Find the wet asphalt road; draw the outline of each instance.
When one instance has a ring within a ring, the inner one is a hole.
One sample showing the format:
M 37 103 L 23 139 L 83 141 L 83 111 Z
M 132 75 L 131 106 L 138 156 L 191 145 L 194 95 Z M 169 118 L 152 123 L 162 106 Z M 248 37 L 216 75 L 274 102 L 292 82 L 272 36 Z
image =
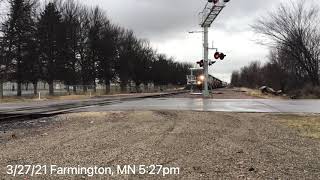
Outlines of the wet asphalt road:
M 185 110 L 218 112 L 250 112 L 273 113 L 320 113 L 320 100 L 290 100 L 268 99 L 213 99 L 191 98 L 144 98 L 130 99 L 106 98 L 104 99 L 80 100 L 48 101 L 44 101 L 23 103 L 16 103 L 0 104 L 0 113 L 4 113 L 8 112 L 13 113 L 40 113 L 46 111 L 58 111 L 65 108 L 66 105 L 71 106 L 82 104 L 87 104 L 88 107 L 78 108 L 70 112 L 92 112 L 115 111 L 138 110 Z M 94 105 L 90 106 L 90 102 L 95 100 L 106 102 L 99 105 Z
M 201 111 L 234 112 L 245 112 L 278 113 L 320 113 L 320 100 L 288 100 L 254 99 L 221 99 L 217 100 L 211 99 L 202 99 L 180 98 L 163 98 L 153 99 L 150 98 L 146 99 L 142 99 L 130 101 L 125 101 L 109 105 L 103 106 L 93 106 L 86 108 L 77 110 L 74 112 L 93 112 L 125 110 L 186 110 Z

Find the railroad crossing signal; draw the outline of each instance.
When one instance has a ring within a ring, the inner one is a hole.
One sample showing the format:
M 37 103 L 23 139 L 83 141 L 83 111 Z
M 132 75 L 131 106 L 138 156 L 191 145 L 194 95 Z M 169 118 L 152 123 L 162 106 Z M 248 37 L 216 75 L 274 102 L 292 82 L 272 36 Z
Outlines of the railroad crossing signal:
M 216 61 L 214 61 L 210 60 L 209 62 L 209 66 L 210 66 L 216 63 Z
M 219 2 L 219 0 L 208 0 L 209 3 L 213 3 L 212 2 L 215 4 Z M 230 1 L 231 0 L 222 0 L 226 3 Z
M 212 2 L 215 4 L 220 0 L 208 0 L 209 3 L 213 3 Z
M 216 52 L 214 55 L 214 58 L 216 59 L 225 60 L 223 59 L 227 56 L 223 53 Z
M 220 54 L 220 59 L 223 60 L 225 60 L 223 59 L 227 56 L 223 53 Z
M 204 67 L 204 60 L 200 60 L 202 61 L 198 61 L 197 63 L 200 67 Z
M 202 12 L 199 13 L 200 21 L 200 25 L 203 29 L 204 39 L 203 37 L 204 43 L 203 42 L 204 58 L 204 64 L 202 65 L 200 61 L 200 66 L 204 68 L 204 73 L 205 77 L 204 84 L 204 88 L 203 95 L 208 98 L 209 94 L 208 82 L 209 76 L 208 72 L 209 66 L 209 59 L 208 54 L 209 56 L 208 35 L 208 29 L 211 25 L 213 22 L 221 12 L 224 7 L 225 7 L 226 3 L 230 1 L 231 0 L 207 0 L 208 2 Z M 219 53 L 219 57 L 218 57 L 218 53 L 215 57 L 216 59 L 216 57 L 220 58 L 222 61 L 225 57 L 224 53 Z
M 200 60 L 202 61 L 198 61 L 197 63 L 200 67 L 204 67 L 204 60 Z M 216 63 L 216 61 L 209 60 L 208 65 L 210 66 Z

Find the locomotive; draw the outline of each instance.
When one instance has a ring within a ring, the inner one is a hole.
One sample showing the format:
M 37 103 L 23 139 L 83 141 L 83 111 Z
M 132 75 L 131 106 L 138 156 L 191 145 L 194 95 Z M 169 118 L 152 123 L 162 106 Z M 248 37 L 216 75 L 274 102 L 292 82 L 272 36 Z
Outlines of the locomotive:
M 223 88 L 224 86 L 224 85 L 223 81 L 220 80 L 211 75 L 209 75 L 208 82 L 208 86 L 209 90 L 220 88 Z M 205 76 L 202 74 L 196 77 L 197 80 L 196 83 L 196 87 L 200 90 L 202 90 L 204 86 L 204 84 Z
M 203 71 L 196 71 L 194 75 L 193 76 L 189 76 L 187 77 L 188 81 L 186 88 L 186 89 L 190 89 L 191 87 L 192 86 L 199 90 L 203 90 L 205 77 L 203 73 Z M 209 90 L 226 87 L 226 83 L 225 83 L 219 79 L 209 74 L 208 82 L 208 86 Z

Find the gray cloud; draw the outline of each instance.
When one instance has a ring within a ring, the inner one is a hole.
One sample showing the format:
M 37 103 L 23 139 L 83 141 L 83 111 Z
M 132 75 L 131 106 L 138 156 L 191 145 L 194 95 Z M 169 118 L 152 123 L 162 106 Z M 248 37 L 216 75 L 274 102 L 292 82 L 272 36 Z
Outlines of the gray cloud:
M 199 29 L 198 23 L 198 14 L 207 2 L 206 0 L 82 0 L 82 2 L 91 5 L 95 4 L 106 10 L 107 13 L 111 20 L 115 23 L 134 30 L 138 37 L 151 39 L 149 40 L 160 42 L 170 38 L 182 38 L 187 31 Z M 234 33 L 250 30 L 249 24 L 262 12 L 268 9 L 281 0 L 270 0 L 267 2 L 264 0 L 231 0 L 213 26 L 219 30 Z
M 145 36 L 149 38 L 187 31 L 189 29 L 198 28 L 198 14 L 204 6 L 206 2 L 205 0 L 136 0 L 108 0 L 104 1 L 90 0 L 83 0 L 88 4 L 96 3 L 106 10 L 111 19 L 115 22 L 132 29 L 139 35 Z M 248 20 L 256 17 L 257 12 L 261 11 L 270 7 L 274 3 L 278 2 L 280 0 L 269 0 L 266 4 L 266 0 L 246 0 L 244 4 L 243 0 L 232 0 L 215 23 L 217 28 L 222 29 L 226 28 L 226 29 L 239 31 L 242 29 L 246 30 L 248 24 L 242 24 L 242 22 L 247 23 Z M 230 24 L 227 22 L 232 22 L 235 24 Z
M 199 38 L 190 38 L 190 35 L 187 35 L 187 31 L 194 30 L 200 30 L 198 19 L 198 14 L 206 4 L 206 0 L 82 0 L 81 2 L 91 5 L 99 5 L 102 9 L 106 10 L 107 14 L 112 22 L 133 30 L 134 30 L 138 37 L 143 38 L 148 38 L 153 45 L 160 48 L 161 52 L 166 53 L 179 59 L 192 61 L 202 58 L 201 43 L 201 35 L 197 36 Z M 253 43 L 250 34 L 251 30 L 249 25 L 253 23 L 259 16 L 265 15 L 267 11 L 274 9 L 280 2 L 285 0 L 231 0 L 218 18 L 214 23 L 210 35 L 211 39 L 228 54 L 228 58 L 230 62 L 218 65 L 211 71 L 217 74 L 221 74 L 225 78 L 226 74 L 230 74 L 232 70 L 237 69 L 242 66 L 253 60 L 265 59 L 267 54 L 267 50 Z

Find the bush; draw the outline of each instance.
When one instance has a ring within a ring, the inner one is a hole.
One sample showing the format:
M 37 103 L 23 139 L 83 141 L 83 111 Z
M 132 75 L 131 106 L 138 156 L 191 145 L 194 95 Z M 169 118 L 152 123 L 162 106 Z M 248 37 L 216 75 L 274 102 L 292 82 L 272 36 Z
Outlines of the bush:
M 315 86 L 308 84 L 310 85 L 306 85 L 300 92 L 300 93 L 303 99 L 304 98 L 320 98 L 320 86 Z

